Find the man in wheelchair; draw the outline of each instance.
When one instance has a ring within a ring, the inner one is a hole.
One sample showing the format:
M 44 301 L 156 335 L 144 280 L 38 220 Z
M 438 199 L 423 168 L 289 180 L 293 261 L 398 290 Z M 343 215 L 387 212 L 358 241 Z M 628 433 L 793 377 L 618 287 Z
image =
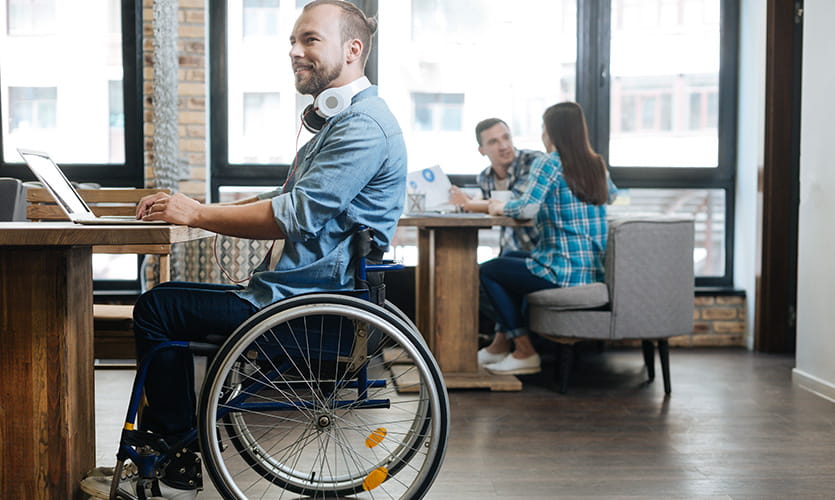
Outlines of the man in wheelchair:
M 164 283 L 141 295 L 135 307 L 134 324 L 138 357 L 143 360 L 157 345 L 171 340 L 204 342 L 207 338 L 229 336 L 237 327 L 260 310 L 280 300 L 308 292 L 352 290 L 355 285 L 351 241 L 358 226 L 372 229 L 372 246 L 378 251 L 388 247 L 403 208 L 406 168 L 405 146 L 397 120 L 363 74 L 377 23 L 350 3 L 336 0 L 316 0 L 305 6 L 292 31 L 289 54 L 297 91 L 314 97 L 314 103 L 301 118 L 316 134 L 299 151 L 282 188 L 241 205 L 206 205 L 180 194 L 145 197 L 137 206 L 137 217 L 197 227 L 230 236 L 257 239 L 284 239 L 283 253 L 273 268 L 255 271 L 246 287 L 177 282 Z M 119 498 L 162 496 L 169 499 L 193 498 L 203 482 L 196 441 L 184 442 L 196 426 L 196 406 L 192 353 L 183 348 L 156 352 L 148 367 L 144 388 L 146 403 L 138 428 L 151 436 L 145 448 L 178 446 L 178 453 L 156 473 L 160 485 L 146 485 L 137 492 L 136 484 L 121 483 L 116 494 Z M 98 470 L 83 481 L 81 489 L 97 498 L 112 498 L 110 470 Z M 129 480 L 129 469 L 120 473 Z

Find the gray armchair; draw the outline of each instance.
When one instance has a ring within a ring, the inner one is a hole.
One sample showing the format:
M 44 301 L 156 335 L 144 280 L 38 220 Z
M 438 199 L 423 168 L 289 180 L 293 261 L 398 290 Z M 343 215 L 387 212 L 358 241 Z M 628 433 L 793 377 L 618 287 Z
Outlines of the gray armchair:
M 692 333 L 693 324 L 694 292 L 693 255 L 694 239 L 694 225 L 692 220 L 648 216 L 620 218 L 610 221 L 606 257 L 606 282 L 576 287 L 541 290 L 527 295 L 530 330 L 560 344 L 560 391 L 565 393 L 573 358 L 572 345 L 579 340 L 641 339 L 649 381 L 654 380 L 654 348 L 653 341 L 657 341 L 666 393 L 670 393 L 669 354 L 668 337 Z

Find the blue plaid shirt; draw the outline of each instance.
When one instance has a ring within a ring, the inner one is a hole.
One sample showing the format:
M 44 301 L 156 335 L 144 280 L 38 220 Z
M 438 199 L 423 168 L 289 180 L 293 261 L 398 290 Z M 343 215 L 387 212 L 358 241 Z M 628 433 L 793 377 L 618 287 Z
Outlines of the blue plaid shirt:
M 535 216 L 535 226 L 541 236 L 526 263 L 528 270 L 533 274 L 548 280 L 560 287 L 568 287 L 604 281 L 604 261 L 607 236 L 606 205 L 597 206 L 579 200 L 570 190 L 563 175 L 562 165 L 558 154 L 554 152 L 534 162 L 531 168 L 528 183 L 520 198 L 505 203 L 504 214 L 515 218 L 526 219 Z M 613 201 L 617 192 L 616 186 L 608 178 L 609 202 Z
M 508 189 L 512 192 L 511 199 L 517 199 L 521 194 L 528 181 L 530 169 L 535 160 L 545 157 L 544 153 L 538 151 L 521 149 L 516 151 L 515 157 L 507 172 L 508 184 Z M 528 226 L 516 227 L 502 226 L 500 236 L 500 249 L 502 253 L 509 251 L 532 251 L 538 238 L 538 231 L 536 227 Z M 477 182 L 485 199 L 489 199 L 492 191 L 496 190 L 496 180 L 492 166 L 489 166 L 477 176 Z

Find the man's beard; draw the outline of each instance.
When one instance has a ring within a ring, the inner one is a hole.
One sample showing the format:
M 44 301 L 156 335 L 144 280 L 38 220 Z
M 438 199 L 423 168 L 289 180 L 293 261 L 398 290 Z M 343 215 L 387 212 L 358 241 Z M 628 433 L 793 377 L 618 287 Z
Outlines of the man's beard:
M 324 67 L 320 70 L 312 69 L 307 80 L 301 81 L 297 78 L 295 83 L 298 92 L 304 95 L 317 95 L 327 88 L 330 83 L 337 79 L 341 74 L 341 66 L 335 65 L 329 68 Z

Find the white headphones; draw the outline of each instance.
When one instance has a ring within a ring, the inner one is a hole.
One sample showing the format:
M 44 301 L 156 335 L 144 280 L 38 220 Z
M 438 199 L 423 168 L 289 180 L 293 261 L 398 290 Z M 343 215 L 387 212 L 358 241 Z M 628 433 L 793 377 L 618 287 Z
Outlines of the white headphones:
M 371 86 L 371 82 L 364 76 L 348 84 L 340 87 L 326 89 L 317 96 L 312 104 L 306 107 L 302 114 L 302 121 L 306 129 L 313 133 L 319 132 L 327 119 L 343 111 L 349 107 L 355 95 Z

